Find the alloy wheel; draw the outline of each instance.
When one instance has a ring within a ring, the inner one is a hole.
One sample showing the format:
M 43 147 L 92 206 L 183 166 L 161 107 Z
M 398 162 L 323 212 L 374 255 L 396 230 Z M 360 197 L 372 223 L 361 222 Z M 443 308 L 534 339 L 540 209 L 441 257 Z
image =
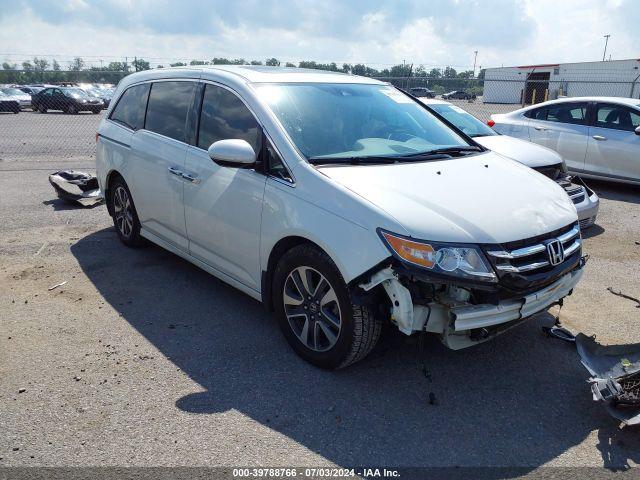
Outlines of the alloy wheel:
M 329 350 L 336 344 L 341 330 L 342 320 L 338 299 L 334 288 L 322 274 L 313 268 L 306 266 L 300 266 L 290 272 L 284 284 L 283 294 L 284 310 L 291 329 L 300 341 L 308 348 L 314 351 L 321 352 Z
M 131 235 L 133 230 L 133 214 L 131 202 L 129 195 L 125 188 L 119 184 L 113 193 L 113 202 L 115 221 L 116 226 L 122 235 L 128 239 Z

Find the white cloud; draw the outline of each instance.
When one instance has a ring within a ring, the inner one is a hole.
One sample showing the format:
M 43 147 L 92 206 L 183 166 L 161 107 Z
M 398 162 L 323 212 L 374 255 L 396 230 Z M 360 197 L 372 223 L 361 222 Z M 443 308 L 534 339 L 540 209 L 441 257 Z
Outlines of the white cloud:
M 62 62 L 81 55 L 87 62 L 137 56 L 151 59 L 153 64 L 189 59 L 209 59 L 219 56 L 261 60 L 274 56 L 284 61 L 314 60 L 319 62 L 366 63 L 376 66 L 406 62 L 431 66 L 437 65 L 472 66 L 474 50 L 479 50 L 478 64 L 484 66 L 596 60 L 601 59 L 605 33 L 612 34 L 608 50 L 614 58 L 639 57 L 640 33 L 640 7 L 635 0 L 495 0 L 482 2 L 475 0 L 435 0 L 426 4 L 415 0 L 339 1 L 308 2 L 301 0 L 250 0 L 246 2 L 212 1 L 204 9 L 200 2 L 189 0 L 179 6 L 166 0 L 110 0 L 96 5 L 91 0 L 23 1 L 18 3 L 0 0 L 0 59 L 19 63 L 34 55 L 52 55 Z

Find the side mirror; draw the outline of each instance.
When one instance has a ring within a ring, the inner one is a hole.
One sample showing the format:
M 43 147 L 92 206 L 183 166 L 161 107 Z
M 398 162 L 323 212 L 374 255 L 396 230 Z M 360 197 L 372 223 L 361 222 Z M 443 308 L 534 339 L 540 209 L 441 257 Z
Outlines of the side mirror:
M 640 135 L 640 126 L 638 126 L 635 130 L 635 134 L 638 135 Z
M 252 147 L 247 141 L 240 139 L 227 139 L 214 142 L 208 149 L 208 154 L 213 161 L 221 165 L 239 167 L 251 165 L 256 162 L 256 154 Z

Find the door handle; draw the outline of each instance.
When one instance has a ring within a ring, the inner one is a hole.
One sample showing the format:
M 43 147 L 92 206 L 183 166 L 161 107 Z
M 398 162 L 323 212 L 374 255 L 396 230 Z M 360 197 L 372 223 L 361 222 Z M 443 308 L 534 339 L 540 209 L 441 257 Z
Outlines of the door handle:
M 168 170 L 171 174 L 181 177 L 182 177 L 183 173 L 178 169 L 174 167 L 169 167 Z
M 200 183 L 200 179 L 190 174 L 186 173 L 182 173 L 181 175 L 183 179 L 184 179 L 194 184 L 198 184 Z
M 604 136 L 600 135 L 593 135 L 593 137 L 592 138 L 599 141 L 604 141 L 608 139 Z
M 542 126 L 537 125 L 533 127 L 535 128 L 535 129 L 540 131 L 544 131 L 548 129 L 547 128 Z

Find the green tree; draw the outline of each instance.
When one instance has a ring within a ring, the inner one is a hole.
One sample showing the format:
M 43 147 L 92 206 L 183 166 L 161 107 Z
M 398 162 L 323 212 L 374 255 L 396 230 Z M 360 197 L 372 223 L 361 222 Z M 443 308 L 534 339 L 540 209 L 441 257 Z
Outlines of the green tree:
M 442 73 L 440 69 L 438 68 L 432 68 L 429 73 L 428 76 L 431 78 L 440 78 L 442 77 Z
M 171 63 L 170 66 L 173 67 L 177 67 L 186 66 L 186 63 L 181 62 L 177 62 L 175 63 Z
M 82 70 L 84 68 L 85 64 L 84 60 L 80 57 L 75 57 L 73 61 L 71 63 L 70 61 L 69 70 L 78 72 Z
M 457 76 L 457 72 L 454 68 L 447 66 L 444 71 L 443 76 L 446 78 L 456 78 Z
M 150 68 L 150 63 L 141 58 L 139 59 L 137 58 L 136 57 L 132 63 L 135 72 L 140 71 L 149 70 Z
M 54 59 L 52 61 L 52 69 L 55 71 L 61 71 L 61 67 L 59 63 Z
M 274 58 L 270 58 L 266 60 L 265 64 L 268 66 L 280 66 L 280 62 L 278 59 Z
M 253 60 L 249 63 L 252 65 L 254 65 L 259 66 L 257 65 L 262 65 L 262 61 Z
M 286 62 L 285 67 L 296 67 L 296 65 L 290 62 Z
M 210 63 L 205 61 L 199 60 L 191 60 L 189 63 L 189 65 L 195 66 L 202 65 L 207 65 Z

